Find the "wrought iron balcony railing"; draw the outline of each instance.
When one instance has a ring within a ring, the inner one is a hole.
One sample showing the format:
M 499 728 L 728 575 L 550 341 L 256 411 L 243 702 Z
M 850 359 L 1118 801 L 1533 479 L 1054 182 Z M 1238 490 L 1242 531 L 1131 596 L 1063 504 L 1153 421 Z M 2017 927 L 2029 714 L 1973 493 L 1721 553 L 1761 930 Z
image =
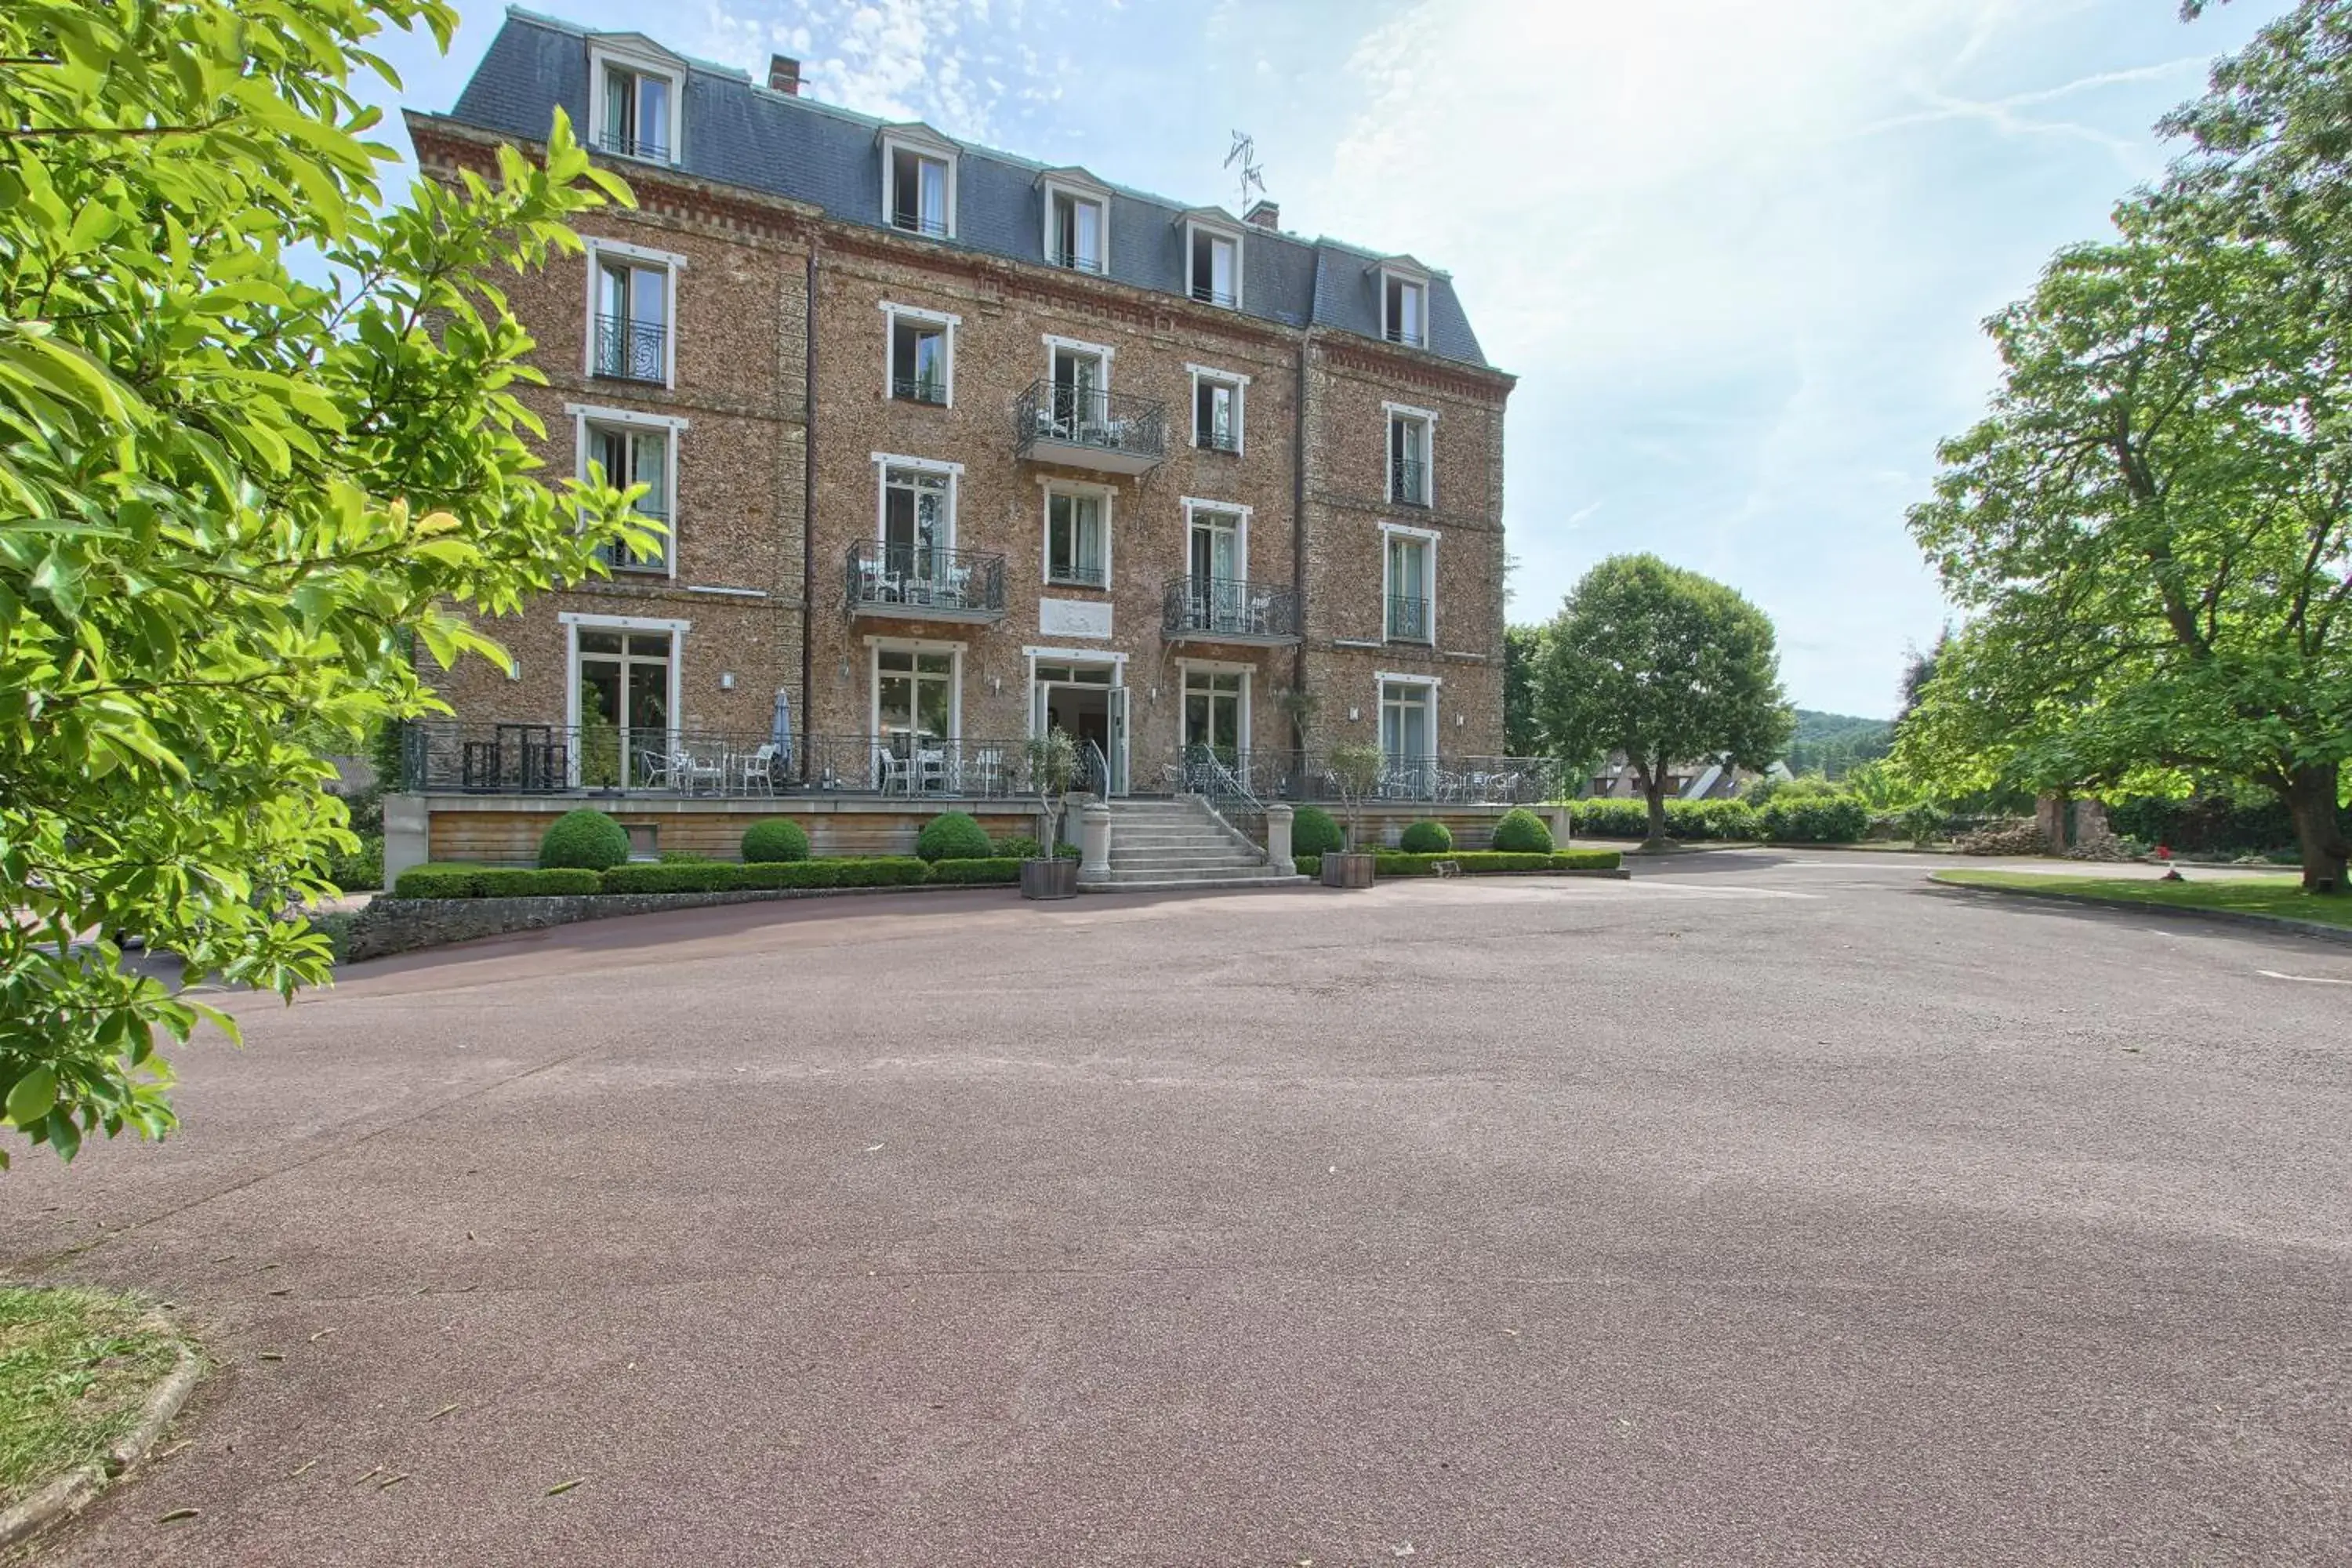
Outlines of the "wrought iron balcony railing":
M 1004 558 L 1001 553 L 961 551 L 922 545 L 895 545 L 866 540 L 850 545 L 845 560 L 847 602 L 853 613 L 916 618 L 994 620 L 1005 614 Z
M 661 384 L 667 382 L 667 326 L 608 315 L 596 317 L 593 374 L 599 377 Z
M 576 725 L 525 721 L 422 721 L 402 726 L 400 776 L 389 782 L 404 792 L 491 795 L 595 795 L 760 798 L 790 792 L 1014 799 L 1029 794 L 1028 745 L 1018 739 L 945 738 L 913 731 L 870 734 L 723 731 L 653 723 L 630 726 L 593 720 Z
M 1231 290 L 1220 290 L 1208 284 L 1195 283 L 1190 290 L 1191 296 L 1194 300 L 1227 309 L 1236 308 L 1237 297 Z
M 1171 579 L 1166 585 L 1163 606 L 1163 632 L 1170 638 L 1265 642 L 1296 641 L 1299 635 L 1299 596 L 1297 588 L 1283 584 L 1219 577 L 1190 576 Z
M 1140 472 L 1160 462 L 1165 457 L 1166 405 L 1157 400 L 1097 390 L 1045 378 L 1033 384 L 1016 399 L 1014 414 L 1016 449 L 1023 456 L 1119 472 Z
M 1431 504 L 1429 493 L 1430 468 L 1425 461 L 1402 458 L 1391 460 L 1390 471 L 1390 500 L 1396 504 L 1426 508 Z
M 1425 333 L 1392 325 L 1386 329 L 1384 335 L 1387 341 L 1393 343 L 1419 348 L 1425 346 Z
M 644 135 L 633 135 L 618 130 L 605 130 L 596 139 L 597 149 L 609 154 L 630 157 L 666 163 L 669 162 L 669 151 L 666 143 L 656 138 Z
M 1099 256 L 1089 256 L 1078 251 L 1057 248 L 1050 258 L 1055 267 L 1099 275 L 1106 269 Z
M 913 378 L 894 377 L 891 384 L 893 399 L 945 406 L 948 400 L 946 384 L 942 378 Z
M 943 219 L 929 219 L 911 210 L 900 209 L 893 215 L 892 226 L 903 231 L 918 234 L 928 237 L 943 239 L 949 237 L 948 226 Z
M 1204 424 L 1196 431 L 1196 446 L 1201 449 L 1232 453 L 1239 451 L 1240 437 L 1237 424 L 1229 422 L 1223 425 Z
M 1366 799 L 1493 805 L 1536 805 L 1560 798 L 1571 784 L 1557 759 L 1477 755 L 1389 755 L 1384 757 L 1380 774 Z M 1341 800 L 1339 776 L 1326 752 L 1274 752 L 1253 753 L 1247 760 L 1253 786 L 1263 798 L 1320 803 Z
M 1433 604 L 1428 598 L 1391 595 L 1386 600 L 1385 637 L 1387 640 L 1425 643 L 1433 640 L 1431 625 Z

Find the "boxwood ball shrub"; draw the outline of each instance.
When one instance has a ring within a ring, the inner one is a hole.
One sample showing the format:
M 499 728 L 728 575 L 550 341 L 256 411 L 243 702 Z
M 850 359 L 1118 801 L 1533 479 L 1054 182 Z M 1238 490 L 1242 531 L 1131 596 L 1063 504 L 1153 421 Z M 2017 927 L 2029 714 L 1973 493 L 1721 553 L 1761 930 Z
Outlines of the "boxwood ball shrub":
M 1498 852 L 1518 854 L 1550 854 L 1555 847 L 1549 826 L 1535 813 L 1524 807 L 1515 807 L 1496 822 L 1492 840 L 1493 849 Z
M 1453 835 L 1444 823 L 1425 818 L 1410 825 L 1401 833 L 1399 847 L 1407 854 L 1424 855 L 1442 854 L 1453 848 Z
M 1317 857 L 1339 850 L 1343 841 L 1340 828 L 1330 814 L 1318 806 L 1309 805 L 1298 807 L 1294 816 L 1292 840 L 1294 857 Z
M 741 837 L 741 859 L 747 863 L 774 863 L 806 860 L 810 854 L 810 841 L 806 833 L 797 823 L 786 818 L 772 818 L 754 823 Z
M 993 847 L 988 835 L 970 814 L 951 810 L 935 816 L 919 830 L 916 855 L 927 863 L 945 859 L 979 859 L 991 858 Z
M 626 830 L 611 816 L 589 807 L 566 812 L 547 828 L 540 847 L 538 863 L 541 868 L 561 868 L 602 870 L 625 864 L 629 859 L 630 847 Z

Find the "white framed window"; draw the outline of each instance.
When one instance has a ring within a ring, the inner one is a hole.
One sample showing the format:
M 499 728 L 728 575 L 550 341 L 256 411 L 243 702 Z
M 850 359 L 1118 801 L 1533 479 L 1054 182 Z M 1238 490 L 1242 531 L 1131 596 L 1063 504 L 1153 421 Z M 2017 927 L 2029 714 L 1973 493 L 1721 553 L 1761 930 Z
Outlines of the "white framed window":
M 1110 204 L 1106 190 L 1077 178 L 1047 176 L 1042 184 L 1045 226 L 1043 251 L 1047 265 L 1100 275 L 1108 273 Z
M 1438 416 L 1434 411 L 1389 403 L 1383 405 L 1387 421 L 1387 496 L 1391 503 L 1424 508 L 1433 505 L 1433 436 Z
M 588 329 L 586 333 L 584 373 L 593 378 L 675 387 L 677 282 L 687 263 L 682 256 L 609 239 L 589 237 L 585 239 L 588 267 Z
M 1433 645 L 1435 638 L 1435 555 L 1438 535 L 1431 531 L 1382 523 L 1383 565 L 1383 640 Z
M 954 549 L 957 490 L 962 465 L 937 460 L 877 453 L 871 456 L 878 473 L 877 538 L 887 552 L 925 555 Z
M 567 404 L 566 410 L 574 419 L 576 474 L 585 480 L 593 463 L 602 468 L 607 484 L 623 490 L 642 484 L 646 491 L 631 508 L 638 515 L 661 525 L 663 538 L 656 554 L 635 556 L 617 546 L 606 546 L 598 552 L 615 572 L 658 574 L 675 578 L 677 553 L 677 458 L 679 434 L 688 426 L 685 419 L 621 409 Z
M 1219 219 L 1194 216 L 1187 219 L 1185 232 L 1187 292 L 1194 300 L 1226 309 L 1239 309 L 1244 295 L 1244 237 L 1240 226 Z
M 1441 678 L 1379 672 L 1375 676 L 1380 717 L 1381 757 L 1389 780 L 1420 791 L 1433 786 L 1436 777 L 1439 692 L 1443 683 Z
M 671 166 L 679 161 L 686 65 L 677 56 L 617 42 L 593 41 L 591 45 L 593 146 L 604 153 Z
M 647 787 L 664 776 L 677 745 L 683 642 L 690 621 L 562 612 L 560 616 L 567 644 L 566 771 L 571 787 Z
M 1043 337 L 1052 390 L 1051 419 L 1056 432 L 1066 433 L 1066 438 L 1090 439 L 1090 432 L 1108 429 L 1110 418 L 1110 378 L 1116 350 L 1111 346 L 1047 334 Z
M 1192 385 L 1192 443 L 1196 448 L 1240 454 L 1244 451 L 1245 391 L 1252 379 L 1247 375 L 1196 364 L 1187 364 Z
M 1110 584 L 1112 492 L 1108 488 L 1056 481 L 1045 486 L 1045 512 L 1044 576 L 1048 584 L 1105 589 Z
M 879 305 L 887 322 L 886 399 L 913 402 L 944 407 L 952 406 L 954 332 L 961 319 L 952 314 L 885 301 Z
M 1205 748 L 1230 769 L 1246 770 L 1251 731 L 1251 670 L 1247 665 L 1188 659 L 1180 661 L 1181 695 L 1181 742 L 1188 755 L 1197 748 Z
M 871 648 L 869 733 L 876 738 L 877 749 L 890 749 L 895 757 L 927 742 L 951 742 L 960 738 L 962 644 L 900 639 L 873 639 Z
M 883 163 L 883 223 L 897 229 L 938 240 L 956 237 L 958 148 L 926 127 L 911 126 L 884 132 L 880 139 Z
M 1381 270 L 1382 336 L 1389 342 L 1416 348 L 1427 347 L 1428 282 L 1423 276 L 1391 266 Z

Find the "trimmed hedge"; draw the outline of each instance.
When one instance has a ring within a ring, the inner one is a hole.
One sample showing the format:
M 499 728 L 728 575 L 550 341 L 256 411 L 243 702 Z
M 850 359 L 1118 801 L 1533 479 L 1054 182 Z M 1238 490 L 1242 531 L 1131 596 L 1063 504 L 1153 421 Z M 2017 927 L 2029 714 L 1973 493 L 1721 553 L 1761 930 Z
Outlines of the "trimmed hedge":
M 630 845 L 625 828 L 606 813 L 591 808 L 581 808 L 565 813 L 547 827 L 539 849 L 538 862 L 541 868 L 582 868 L 599 870 L 625 864 L 630 856 Z
M 999 838 L 992 841 L 989 858 L 1024 859 L 1043 858 L 1045 852 L 1040 841 L 1033 837 L 1015 835 Z M 1056 843 L 1053 853 L 1056 858 L 1083 858 L 1080 846 L 1067 843 Z
M 403 872 L 395 879 L 392 895 L 399 899 L 467 898 L 478 896 L 477 880 L 482 868 L 473 867 L 435 866 L 428 864 L 412 868 Z
M 1017 858 L 992 857 L 968 859 L 943 859 L 931 864 L 929 880 L 937 884 L 1016 884 L 1020 881 L 1022 859 Z
M 1444 823 L 1430 818 L 1411 823 L 1400 835 L 1400 849 L 1412 855 L 1444 854 L 1453 848 L 1453 837 L 1450 830 Z
M 1492 837 L 1493 852 L 1549 855 L 1554 848 L 1553 837 L 1548 826 L 1533 812 L 1524 807 L 1515 807 L 1497 821 Z
M 1318 854 L 1304 854 L 1294 856 L 1294 865 L 1298 873 L 1310 879 L 1319 878 L 1321 855 Z
M 535 869 L 490 868 L 475 874 L 479 896 L 489 898 L 578 895 L 600 891 L 600 872 L 572 867 Z
M 1341 828 L 1328 812 L 1315 805 L 1298 806 L 1294 815 L 1292 842 L 1295 856 L 1318 859 L 1321 855 L 1340 849 L 1344 841 Z
M 809 859 L 811 847 L 807 833 L 796 823 L 787 818 L 771 818 L 755 823 L 743 833 L 740 847 L 741 859 L 747 863 L 780 863 L 803 861 Z
M 1782 792 L 1759 807 L 1742 800 L 1669 801 L 1665 803 L 1666 831 L 1671 837 L 1686 842 L 1858 842 L 1871 830 L 1872 817 L 1868 806 L 1856 796 L 1798 795 Z M 1597 837 L 1639 839 L 1648 833 L 1647 804 L 1634 799 L 1598 798 L 1572 802 L 1569 809 L 1575 832 Z
M 948 811 L 936 816 L 919 833 L 916 853 L 923 861 L 933 862 L 944 859 L 972 859 L 992 858 L 993 847 L 986 833 L 971 815 L 959 811 Z
M 601 891 L 607 893 L 657 894 L 920 884 L 929 879 L 930 867 L 908 857 L 740 864 L 636 865 L 616 868 L 603 874 Z
M 1479 851 L 1447 854 L 1415 854 L 1384 851 L 1376 854 L 1376 874 L 1383 876 L 1416 876 L 1432 874 L 1433 867 L 1442 862 L 1456 863 L 1465 874 L 1551 871 L 1582 869 L 1618 869 L 1622 858 L 1617 850 L 1572 850 L 1549 853 Z

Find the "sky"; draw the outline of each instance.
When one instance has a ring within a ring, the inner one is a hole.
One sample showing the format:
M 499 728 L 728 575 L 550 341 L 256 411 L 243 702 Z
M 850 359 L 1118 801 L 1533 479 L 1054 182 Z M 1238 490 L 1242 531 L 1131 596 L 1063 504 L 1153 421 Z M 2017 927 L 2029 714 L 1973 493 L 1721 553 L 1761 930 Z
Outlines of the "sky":
M 1906 651 L 1931 644 L 1949 615 L 1903 522 L 1933 482 L 1936 446 L 1979 416 L 1998 375 L 1981 321 L 2027 290 L 2053 249 L 2102 235 L 2113 203 L 2172 156 L 2151 126 L 2288 0 L 2238 0 L 2185 25 L 2173 0 L 541 0 L 537 7 L 593 27 L 640 29 L 676 50 L 764 74 L 772 51 L 802 58 L 808 94 L 1193 203 L 1239 205 L 1224 161 L 1234 132 L 1248 132 L 1286 228 L 1414 257 L 1450 272 L 1490 361 L 1519 377 L 1507 416 L 1506 510 L 1513 622 L 1547 620 L 1583 572 L 1608 554 L 1644 550 L 1734 585 L 1774 618 L 1788 691 L 1799 706 L 1882 717 L 1895 710 Z M 446 59 L 424 38 L 389 40 L 404 88 L 380 100 L 446 110 L 499 23 L 499 9 L 460 0 L 467 17 Z

